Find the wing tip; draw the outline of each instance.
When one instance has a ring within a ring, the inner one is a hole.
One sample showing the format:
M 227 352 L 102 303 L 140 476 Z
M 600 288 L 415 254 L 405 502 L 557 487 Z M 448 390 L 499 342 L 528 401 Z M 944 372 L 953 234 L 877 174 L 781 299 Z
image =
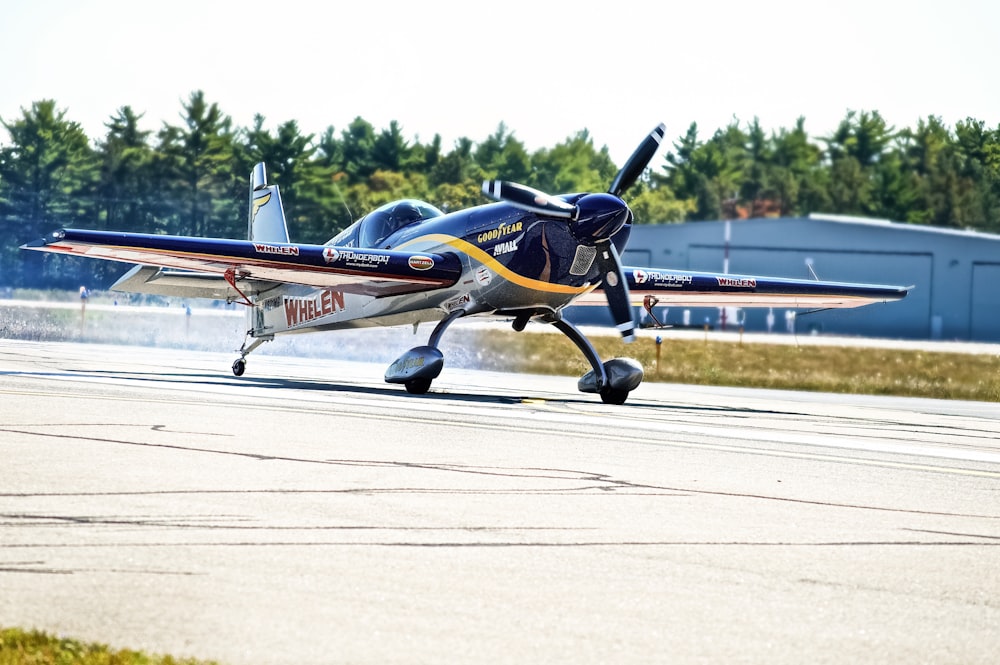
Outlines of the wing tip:
M 65 238 L 65 229 L 59 229 L 47 235 L 32 241 L 20 245 L 20 249 L 40 249 Z

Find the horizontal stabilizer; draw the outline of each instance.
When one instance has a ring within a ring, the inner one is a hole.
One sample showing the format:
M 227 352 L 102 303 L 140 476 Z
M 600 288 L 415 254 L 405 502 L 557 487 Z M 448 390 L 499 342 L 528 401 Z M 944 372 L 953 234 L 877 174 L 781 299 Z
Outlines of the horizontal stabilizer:
M 184 271 L 163 269 L 152 266 L 136 266 L 112 285 L 111 290 L 125 292 L 189 298 L 200 298 L 229 301 L 229 302 L 241 300 L 243 296 L 239 293 L 225 280 L 225 276 Z M 278 286 L 275 282 L 251 280 L 237 280 L 242 293 L 250 297 L 257 296 Z

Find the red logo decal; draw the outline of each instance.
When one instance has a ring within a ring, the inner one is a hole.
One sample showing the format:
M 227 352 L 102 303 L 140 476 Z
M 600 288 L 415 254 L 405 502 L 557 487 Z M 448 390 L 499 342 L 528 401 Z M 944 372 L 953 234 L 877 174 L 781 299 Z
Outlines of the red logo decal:
M 430 269 L 434 266 L 434 261 L 432 258 L 424 256 L 413 256 L 408 259 L 409 266 L 413 269 L 422 271 Z

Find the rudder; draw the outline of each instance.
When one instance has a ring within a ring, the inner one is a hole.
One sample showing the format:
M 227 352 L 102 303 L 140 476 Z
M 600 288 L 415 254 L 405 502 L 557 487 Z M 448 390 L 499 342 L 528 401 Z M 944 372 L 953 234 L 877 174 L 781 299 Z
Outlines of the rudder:
M 281 200 L 277 185 L 267 185 L 265 165 L 261 162 L 255 165 L 250 176 L 250 187 L 248 233 L 248 240 L 261 242 L 282 243 L 289 243 L 289 237 Z

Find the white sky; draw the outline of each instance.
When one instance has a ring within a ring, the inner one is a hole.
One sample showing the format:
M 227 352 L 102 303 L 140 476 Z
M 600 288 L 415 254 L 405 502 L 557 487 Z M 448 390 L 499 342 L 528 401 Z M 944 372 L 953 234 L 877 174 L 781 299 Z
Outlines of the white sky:
M 620 166 L 645 134 L 662 120 L 672 143 L 697 121 L 703 139 L 735 117 L 746 122 L 758 117 L 765 129 L 790 128 L 801 114 L 812 137 L 829 134 L 849 110 L 877 110 L 895 127 L 914 127 L 918 118 L 937 114 L 949 125 L 970 116 L 1000 127 L 1000 3 L 993 0 L 912 1 L 907 3 L 884 0 L 788 1 L 784 0 L 590 1 L 559 2 L 531 1 L 475 2 L 364 0 L 348 3 L 294 0 L 260 1 L 10 0 L 0 16 L 0 118 L 11 122 L 36 100 L 51 98 L 94 139 L 104 137 L 106 121 L 124 104 L 145 115 L 142 128 L 157 131 L 165 121 L 178 125 L 182 102 L 199 88 L 239 125 L 249 126 L 255 113 L 264 114 L 270 129 L 295 118 L 304 133 L 319 133 L 332 124 L 338 133 L 359 115 L 381 130 L 397 119 L 406 137 L 427 142 L 438 132 L 447 151 L 459 136 L 482 142 L 502 122 L 531 150 L 553 146 L 585 127 Z

